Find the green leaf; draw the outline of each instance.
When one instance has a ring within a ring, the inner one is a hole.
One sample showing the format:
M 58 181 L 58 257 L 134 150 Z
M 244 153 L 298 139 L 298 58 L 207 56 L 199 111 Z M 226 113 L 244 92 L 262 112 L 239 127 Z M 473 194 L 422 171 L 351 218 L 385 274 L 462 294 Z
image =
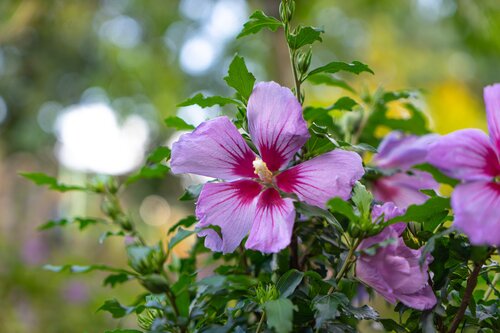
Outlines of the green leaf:
M 413 205 L 409 206 L 405 214 L 396 217 L 386 222 L 387 225 L 399 222 L 417 222 L 425 224 L 429 223 L 433 223 L 437 219 L 444 219 L 448 215 L 448 211 L 450 208 L 450 199 L 436 196 L 436 197 L 429 198 L 426 202 L 420 205 Z
M 421 257 L 419 258 L 419 262 L 420 266 L 422 266 L 426 260 L 428 255 L 432 253 L 434 250 L 436 243 L 437 240 L 455 231 L 454 228 L 449 228 L 432 236 L 427 242 L 423 248 L 421 253 Z
M 105 331 L 105 333 L 142 333 L 144 332 L 133 329 L 116 329 L 111 331 L 109 330 Z
M 184 193 L 179 199 L 181 201 L 190 201 L 194 200 L 198 198 L 204 185 L 205 184 L 200 184 L 196 185 L 192 185 L 186 188 L 185 192 Z
M 151 152 L 147 158 L 146 163 L 139 171 L 129 176 L 125 182 L 126 186 L 141 179 L 145 179 L 162 178 L 170 171 L 170 168 L 162 163 L 169 159 L 170 159 L 171 151 L 168 147 L 160 146 Z
M 356 74 L 359 74 L 363 72 L 368 72 L 374 75 L 374 72 L 365 64 L 358 61 L 353 61 L 352 63 L 338 62 L 334 61 L 329 63 L 326 65 L 317 68 L 313 70 L 308 73 L 308 77 L 320 73 L 328 73 L 332 74 L 336 73 L 340 71 L 344 71 Z
M 115 299 L 111 299 L 113 300 L 108 300 L 100 307 L 99 307 L 97 311 L 106 311 L 110 313 L 111 313 L 112 317 L 115 318 L 121 318 L 133 312 L 139 312 L 143 311 L 139 308 L 134 306 L 131 307 L 122 305 Z
M 314 84 L 319 85 L 323 84 L 325 85 L 342 88 L 355 94 L 355 90 L 348 84 L 343 80 L 339 79 L 336 78 L 331 75 L 323 74 L 317 74 L 313 75 L 308 75 L 307 80 Z
M 338 231 L 343 232 L 343 228 L 337 219 L 328 211 L 312 205 L 303 202 L 295 201 L 295 205 L 297 213 L 301 214 L 309 218 L 318 216 L 323 218 L 330 224 L 335 227 Z
M 266 302 L 264 305 L 264 309 L 267 316 L 267 324 L 270 328 L 274 328 L 277 333 L 288 333 L 292 331 L 293 327 L 293 311 L 297 309 L 293 304 L 288 298 L 279 298 L 279 299 Z
M 371 204 L 373 200 L 373 195 L 368 191 L 367 191 L 366 187 L 359 182 L 356 182 L 355 186 L 353 191 L 352 200 L 361 213 L 363 217 L 367 218 L 369 217 Z
M 164 120 L 167 127 L 174 128 L 177 130 L 190 130 L 194 129 L 194 126 L 186 123 L 183 119 L 180 118 L 175 116 L 170 116 L 172 117 L 169 117 Z
M 406 333 L 410 331 L 409 330 L 402 326 L 398 324 L 398 323 L 391 319 L 380 319 L 380 322 L 388 332 Z
M 125 236 L 125 232 L 123 231 L 107 231 L 103 233 L 102 233 L 99 238 L 99 242 L 100 244 L 104 243 L 104 241 L 108 238 L 112 236 Z
M 329 109 L 334 110 L 334 109 L 339 110 L 343 110 L 352 111 L 354 107 L 358 105 L 356 101 L 349 97 L 342 97 L 336 101 Z
M 170 159 L 171 154 L 171 150 L 167 147 L 163 146 L 159 146 L 152 151 L 147 158 L 147 162 L 150 163 L 160 163 Z
M 289 35 L 288 38 L 288 45 L 292 50 L 296 50 L 306 45 L 312 44 L 317 41 L 322 41 L 321 35 L 324 31 L 319 28 L 308 26 L 305 27 L 299 26 L 296 32 Z
M 176 297 L 176 303 L 179 310 L 181 316 L 185 317 L 189 317 L 189 312 L 190 300 L 189 287 L 194 283 L 194 278 L 192 275 L 182 274 L 177 281 L 172 287 L 172 291 Z
M 178 228 L 182 226 L 183 227 L 188 228 L 194 224 L 195 224 L 197 220 L 195 216 L 189 216 L 183 219 L 182 219 L 173 226 L 168 230 L 167 234 L 171 234 L 173 232 Z
M 125 283 L 131 279 L 130 275 L 126 273 L 114 273 L 116 274 L 111 274 L 107 276 L 103 282 L 103 285 L 105 286 L 110 285 L 113 289 L 116 285 Z
M 331 211 L 339 213 L 343 215 L 349 219 L 349 220 L 354 222 L 359 220 L 359 218 L 355 213 L 353 208 L 349 203 L 338 197 L 337 197 L 328 201 L 327 206 Z
M 268 16 L 261 11 L 256 11 L 250 16 L 250 20 L 244 24 L 243 29 L 237 37 L 237 39 L 251 34 L 254 34 L 265 28 L 266 28 L 272 31 L 276 31 L 283 24 L 279 20 L 273 17 Z
M 231 63 L 229 67 L 228 74 L 224 79 L 228 85 L 236 90 L 239 94 L 242 97 L 243 101 L 247 101 L 253 89 L 255 81 L 256 80 L 253 74 L 249 72 L 246 66 L 244 59 L 240 56 L 236 55 Z
M 67 185 L 59 183 L 56 178 L 54 178 L 42 173 L 20 173 L 21 176 L 33 182 L 37 185 L 46 185 L 49 189 L 61 192 L 72 191 L 86 191 L 87 188 L 79 186 L 71 185 Z
M 170 250 L 174 247 L 179 243 L 191 235 L 197 232 L 193 230 L 188 230 L 181 228 L 180 227 L 177 233 L 170 241 L 168 245 L 168 249 Z
M 219 96 L 205 96 L 201 93 L 199 93 L 194 96 L 177 105 L 177 107 L 182 107 L 194 105 L 197 105 L 203 108 L 210 107 L 217 105 L 223 106 L 229 104 L 233 104 L 241 107 L 241 103 L 237 100 L 231 98 Z
M 92 218 L 74 217 L 76 218 L 69 219 L 51 220 L 44 224 L 41 225 L 36 229 L 41 230 L 47 230 L 56 227 L 62 227 L 74 224 L 78 224 L 79 230 L 82 230 L 91 225 L 100 224 L 98 223 L 106 224 L 106 221 L 98 218 Z
M 130 275 L 135 276 L 136 274 L 123 269 L 115 268 L 105 265 L 90 265 L 86 266 L 76 265 L 71 265 L 63 265 L 59 266 L 53 265 L 44 265 L 42 268 L 49 271 L 56 272 L 60 272 L 81 273 L 85 273 L 90 272 L 95 270 L 120 273 L 124 273 Z
M 320 298 L 314 302 L 315 315 L 316 323 L 316 328 L 320 328 L 326 321 L 333 320 L 340 314 L 338 309 L 341 303 L 339 299 L 334 293 L 330 295 L 326 295 Z
M 291 269 L 282 276 L 280 278 L 277 283 L 277 288 L 280 293 L 280 297 L 286 298 L 290 296 L 300 284 L 304 276 L 304 273 L 299 271 L 295 269 Z
M 436 181 L 442 184 L 447 184 L 454 187 L 460 183 L 460 181 L 447 176 L 443 174 L 440 170 L 435 167 L 431 165 L 426 163 L 427 164 L 422 164 L 414 166 L 413 168 L 430 173 Z

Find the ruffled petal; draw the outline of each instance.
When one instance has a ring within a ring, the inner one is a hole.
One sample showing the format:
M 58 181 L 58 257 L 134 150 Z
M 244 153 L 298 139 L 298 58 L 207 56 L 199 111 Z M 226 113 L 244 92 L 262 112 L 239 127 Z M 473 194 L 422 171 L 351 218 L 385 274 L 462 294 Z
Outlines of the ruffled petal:
M 493 85 L 485 87 L 484 90 L 484 98 L 486 107 L 489 135 L 499 157 L 500 157 L 500 83 L 498 83 Z
M 498 246 L 500 245 L 500 184 L 491 182 L 474 182 L 457 186 L 452 194 L 451 202 L 455 215 L 454 225 L 465 233 L 469 238 L 472 244 Z
M 292 234 L 295 217 L 295 211 L 293 201 L 288 198 L 281 198 L 278 192 L 274 188 L 269 188 L 262 193 L 259 198 L 254 222 L 250 234 L 246 243 L 247 248 L 259 251 L 265 253 L 276 253 L 287 247 L 290 243 Z
M 420 191 L 424 189 L 439 190 L 439 183 L 435 181 L 431 174 L 422 171 L 412 170 L 407 173 L 397 173 L 391 176 L 379 178 L 372 183 L 372 190 L 375 200 L 382 202 L 391 202 L 395 203 L 397 207 L 405 208 L 413 204 L 423 204 L 429 197 Z
M 232 252 L 238 247 L 242 240 L 249 232 L 255 218 L 257 199 L 262 189 L 260 184 L 251 180 L 239 180 L 239 181 L 220 183 L 209 183 L 205 184 L 201 192 L 196 208 L 196 216 L 199 220 L 197 227 L 202 228 L 206 228 L 210 226 L 216 226 L 220 227 L 221 236 L 214 229 L 204 229 L 197 234 L 200 236 L 206 236 L 204 245 L 214 251 L 227 253 Z
M 271 171 L 276 171 L 287 164 L 298 150 L 302 147 L 309 137 L 307 126 L 302 114 L 302 107 L 290 89 L 281 86 L 274 82 L 264 82 L 256 85 L 249 99 L 247 111 L 249 131 L 251 137 L 258 149 L 262 158 Z
M 383 277 L 380 273 L 378 265 L 382 260 L 383 254 L 378 254 L 372 257 L 365 256 L 360 257 L 356 262 L 356 275 L 358 279 L 367 285 L 372 288 L 380 294 L 389 302 L 394 304 L 397 300 L 393 293 L 392 294 L 392 290 Z
M 174 174 L 187 173 L 191 173 L 211 177 L 229 180 L 245 177 L 255 177 L 254 171 L 252 163 L 256 157 L 234 125 L 227 117 L 223 116 L 205 122 L 196 128 L 193 132 L 182 135 L 178 141 L 173 144 L 171 162 L 171 169 Z
M 410 294 L 400 294 L 397 296 L 400 301 L 407 306 L 421 311 L 431 309 L 436 305 L 437 301 L 435 294 L 431 287 L 427 284 L 421 289 L 417 292 Z
M 500 174 L 500 163 L 490 141 L 485 133 L 476 129 L 467 129 L 457 131 L 442 137 L 435 143 L 431 147 L 427 158 L 429 162 L 451 177 L 463 180 L 488 180 Z
M 436 141 L 440 136 L 436 134 L 432 134 L 421 136 L 421 137 L 413 135 L 405 135 L 400 132 L 396 131 L 388 134 L 381 143 L 378 148 L 378 152 L 373 159 L 374 164 L 382 168 L 390 169 L 394 168 L 406 170 L 415 165 L 427 162 L 426 158 L 430 144 Z
M 276 184 L 282 191 L 297 194 L 300 200 L 319 207 L 324 207 L 327 201 L 334 197 L 340 197 L 346 201 L 350 196 L 354 183 L 362 177 L 364 173 L 361 157 L 356 153 L 338 149 L 324 154 L 284 171 L 276 177 Z

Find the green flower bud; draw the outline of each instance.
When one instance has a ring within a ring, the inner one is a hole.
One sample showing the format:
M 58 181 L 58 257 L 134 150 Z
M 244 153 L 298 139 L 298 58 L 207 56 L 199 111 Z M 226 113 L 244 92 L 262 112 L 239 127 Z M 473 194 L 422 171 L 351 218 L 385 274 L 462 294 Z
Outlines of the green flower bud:
M 298 56 L 298 68 L 299 72 L 303 74 L 307 73 L 308 70 L 310 66 L 312 57 L 312 50 L 311 48 L 306 52 L 300 52 Z
M 168 282 L 166 278 L 159 274 L 152 274 L 141 277 L 141 283 L 146 289 L 154 294 L 159 294 L 163 293 L 167 291 L 169 287 Z

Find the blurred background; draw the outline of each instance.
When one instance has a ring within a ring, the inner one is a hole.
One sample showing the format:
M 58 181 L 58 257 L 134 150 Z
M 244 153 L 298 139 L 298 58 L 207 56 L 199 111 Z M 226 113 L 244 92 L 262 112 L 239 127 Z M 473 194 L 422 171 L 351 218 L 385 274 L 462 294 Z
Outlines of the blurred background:
M 177 115 L 194 125 L 226 111 L 218 108 L 176 107 L 179 102 L 199 91 L 209 94 L 231 95 L 222 79 L 235 52 L 243 55 L 258 81 L 272 80 L 291 85 L 286 46 L 281 33 L 266 33 L 235 40 L 244 22 L 255 9 L 277 17 L 278 0 L 179 0 L 157 1 L 127 0 L 0 0 L 0 309 L 0 332 L 100 332 L 118 325 L 108 314 L 95 312 L 105 299 L 119 294 L 123 303 L 132 302 L 138 287 L 132 283 L 119 286 L 116 292 L 101 285 L 102 273 L 69 276 L 40 270 L 42 264 L 77 264 L 102 263 L 119 267 L 125 265 L 122 238 L 112 237 L 99 245 L 98 238 L 102 230 L 91 228 L 80 233 L 75 226 L 42 232 L 36 230 L 44 221 L 69 216 L 99 216 L 99 199 L 91 194 L 77 193 L 57 194 L 31 184 L 16 175 L 22 171 L 42 171 L 72 185 L 85 183 L 92 174 L 127 175 L 141 165 L 146 153 L 156 146 L 171 144 L 180 135 L 162 125 L 164 117 Z M 375 76 L 347 77 L 355 87 L 373 90 L 381 86 L 390 89 L 421 88 L 423 92 L 422 106 L 430 116 L 432 127 L 441 134 L 465 127 L 486 128 L 482 96 L 482 86 L 500 81 L 500 2 L 496 0 L 389 0 L 315 1 L 297 0 L 296 21 L 325 28 L 324 43 L 315 47 L 313 65 L 335 60 L 365 62 L 376 72 Z M 184 186 L 200 180 L 170 176 L 160 181 L 143 181 L 133 185 L 124 195 L 126 205 L 144 233 L 153 240 L 164 234 L 170 225 L 192 212 L 192 203 L 182 204 L 177 201 Z M 336 99 L 343 92 L 334 88 L 306 86 L 306 104 L 326 104 Z

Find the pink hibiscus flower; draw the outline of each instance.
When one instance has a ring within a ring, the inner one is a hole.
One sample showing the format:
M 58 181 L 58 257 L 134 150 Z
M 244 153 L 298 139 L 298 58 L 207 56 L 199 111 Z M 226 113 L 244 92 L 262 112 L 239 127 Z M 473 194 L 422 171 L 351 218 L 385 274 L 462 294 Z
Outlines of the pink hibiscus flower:
M 455 214 L 454 225 L 463 231 L 469 238 L 472 243 L 478 245 L 482 244 L 496 246 L 500 245 L 500 83 L 484 88 L 484 98 L 486 107 L 487 119 L 490 137 L 480 130 L 474 129 L 459 130 L 445 136 L 432 146 L 428 156 L 429 163 L 434 165 L 451 177 L 462 180 L 462 184 L 456 186 L 451 197 L 451 204 Z
M 203 229 L 197 234 L 205 237 L 205 245 L 214 251 L 233 252 L 247 234 L 249 234 L 245 247 L 267 253 L 278 252 L 290 244 L 296 213 L 292 198 L 283 197 L 283 193 L 294 193 L 302 201 L 322 208 L 331 197 L 349 198 L 354 184 L 364 173 L 360 156 L 354 152 L 335 150 L 294 166 L 289 165 L 294 156 L 310 137 L 306 123 L 303 118 L 301 105 L 290 90 L 273 82 L 264 82 L 256 85 L 249 99 L 247 111 L 249 134 L 259 153 L 255 153 L 247 144 L 233 123 L 226 117 L 219 117 L 203 123 L 191 133 L 185 134 L 172 147 L 171 169 L 174 174 L 190 173 L 222 179 L 222 182 L 204 184 L 196 206 L 196 215 L 199 220 L 198 227 Z M 206 228 L 210 226 L 220 226 L 220 235 L 215 229 Z
M 428 282 L 428 267 L 433 259 L 429 254 L 421 267 L 419 261 L 422 254 L 422 249 L 414 250 L 406 246 L 401 235 L 406 227 L 406 223 L 397 223 L 387 227 L 380 233 L 362 241 L 358 249 L 363 250 L 393 238 L 393 243 L 377 248 L 374 256 L 362 253 L 356 263 L 356 274 L 359 279 L 382 295 L 387 301 L 394 304 L 399 301 L 408 306 L 420 310 L 431 309 L 437 302 L 434 292 Z M 376 220 L 383 214 L 385 221 L 405 213 L 405 209 L 397 208 L 393 203 L 386 203 L 382 206 L 378 205 L 374 206 L 371 219 Z
M 425 135 L 420 137 L 413 135 L 405 135 L 397 130 L 388 134 L 380 144 L 378 149 L 378 153 L 373 157 L 373 164 L 382 169 L 390 172 L 394 171 L 391 175 L 382 177 L 373 181 L 372 186 L 372 191 L 376 200 L 382 202 L 393 202 L 399 207 L 407 207 L 413 204 L 423 204 L 429 197 L 421 192 L 422 189 L 430 189 L 437 190 L 440 186 L 429 173 L 411 168 L 412 166 L 426 162 L 427 155 L 430 144 L 438 138 L 438 135 L 433 134 Z

